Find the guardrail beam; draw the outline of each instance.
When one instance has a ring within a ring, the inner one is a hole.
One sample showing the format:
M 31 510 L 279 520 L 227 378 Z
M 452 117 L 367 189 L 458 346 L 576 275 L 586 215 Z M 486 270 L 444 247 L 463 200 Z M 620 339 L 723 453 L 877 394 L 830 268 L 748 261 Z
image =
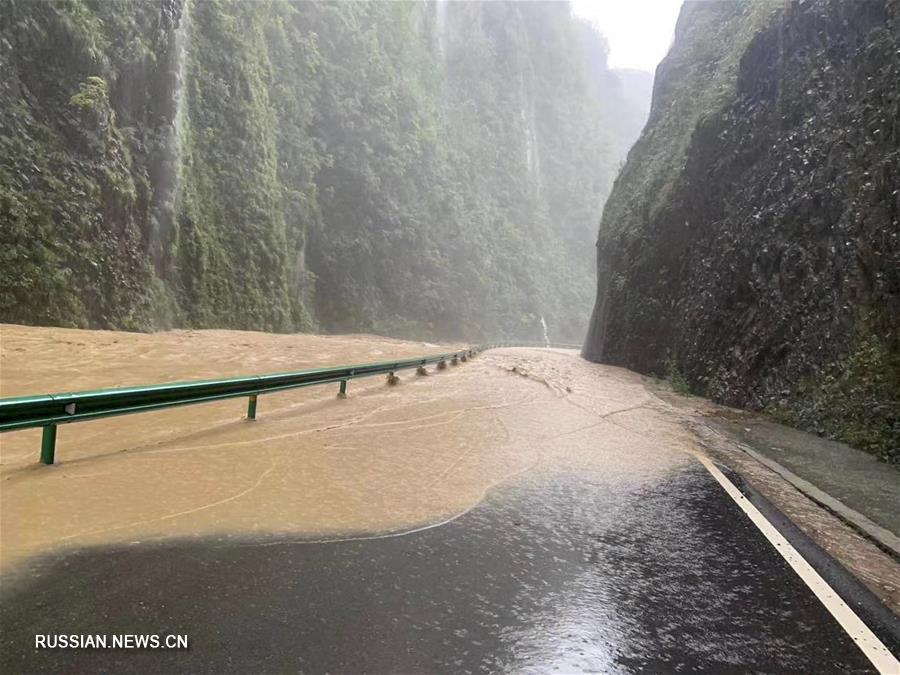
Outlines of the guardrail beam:
M 445 370 L 449 364 L 456 365 L 488 349 L 514 345 L 490 344 L 472 347 L 452 353 L 437 354 L 411 359 L 283 373 L 274 373 L 233 378 L 134 387 L 7 398 L 0 398 L 0 432 L 42 427 L 41 463 L 54 464 L 57 425 L 164 409 L 177 406 L 212 402 L 248 396 L 247 419 L 256 419 L 257 399 L 262 394 L 321 384 L 340 382 L 339 396 L 345 398 L 349 379 L 387 374 L 389 384 L 399 383 L 396 371 L 414 368 L 419 375 L 427 374 L 426 365 L 436 364 L 438 370 Z

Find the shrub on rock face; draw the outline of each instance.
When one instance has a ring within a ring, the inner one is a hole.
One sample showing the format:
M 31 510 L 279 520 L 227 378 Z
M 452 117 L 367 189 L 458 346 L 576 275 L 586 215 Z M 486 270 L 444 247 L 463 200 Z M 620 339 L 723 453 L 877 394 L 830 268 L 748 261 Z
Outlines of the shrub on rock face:
M 70 98 L 70 104 L 81 112 L 84 118 L 99 130 L 105 131 L 112 125 L 114 114 L 109 104 L 108 86 L 104 78 L 92 76 L 82 83 L 78 92 Z
M 789 423 L 812 429 L 821 434 L 842 439 L 854 446 L 869 451 L 885 461 L 900 464 L 900 447 L 897 443 L 900 433 L 900 352 L 892 348 L 884 335 L 869 334 L 857 338 L 845 360 L 832 364 L 824 376 L 808 381 L 809 390 L 800 402 L 773 406 L 772 412 Z

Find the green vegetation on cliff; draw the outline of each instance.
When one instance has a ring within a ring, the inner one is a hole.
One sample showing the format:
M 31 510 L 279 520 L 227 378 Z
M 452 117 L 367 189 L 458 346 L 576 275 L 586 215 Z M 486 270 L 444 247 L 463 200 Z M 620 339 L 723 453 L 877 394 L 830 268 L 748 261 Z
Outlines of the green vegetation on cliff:
M 732 405 L 768 410 L 787 422 L 847 441 L 891 461 L 900 461 L 900 109 L 900 1 L 872 0 L 845 3 L 817 0 L 780 5 L 750 0 L 726 3 L 687 2 L 683 8 L 671 52 L 658 69 L 650 120 L 614 187 L 604 212 L 598 244 L 598 294 L 585 350 L 585 356 L 676 379 L 695 392 Z
M 445 338 L 538 337 L 543 314 L 555 339 L 580 339 L 591 300 L 593 228 L 622 154 L 623 125 L 612 112 L 623 102 L 605 67 L 603 39 L 572 18 L 566 3 L 394 3 L 207 0 L 1 0 L 0 61 L 6 75 L 0 82 L 0 283 L 0 321 L 145 330 L 176 325 L 285 331 L 317 329 Z

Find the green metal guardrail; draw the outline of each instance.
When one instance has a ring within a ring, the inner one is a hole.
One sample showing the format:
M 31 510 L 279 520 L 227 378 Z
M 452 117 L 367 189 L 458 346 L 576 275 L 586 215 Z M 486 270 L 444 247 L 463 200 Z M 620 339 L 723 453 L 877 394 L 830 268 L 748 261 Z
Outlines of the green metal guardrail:
M 144 412 L 178 406 L 202 403 L 237 397 L 248 397 L 247 419 L 256 419 L 257 399 L 260 394 L 328 383 L 340 383 L 339 396 L 345 396 L 348 380 L 387 373 L 389 382 L 396 382 L 395 371 L 416 368 L 419 374 L 424 374 L 426 365 L 436 363 L 439 369 L 446 368 L 448 362 L 454 365 L 488 349 L 506 346 L 551 346 L 540 343 L 483 345 L 454 352 L 416 358 L 359 365 L 213 380 L 199 381 L 9 398 L 0 399 L 0 432 L 43 427 L 40 461 L 45 464 L 54 464 L 57 425 L 113 416 Z M 552 345 L 568 347 L 573 345 Z

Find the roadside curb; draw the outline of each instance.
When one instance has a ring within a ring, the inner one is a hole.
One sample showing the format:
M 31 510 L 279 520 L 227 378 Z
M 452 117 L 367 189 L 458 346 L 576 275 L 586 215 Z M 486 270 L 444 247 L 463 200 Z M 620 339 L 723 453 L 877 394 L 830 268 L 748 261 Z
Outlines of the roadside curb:
M 719 469 L 766 519 L 800 554 L 806 561 L 828 584 L 840 598 L 858 614 L 860 618 L 893 654 L 900 654 L 900 618 L 881 602 L 878 597 L 836 559 L 822 548 L 786 515 L 756 489 L 735 470 L 716 462 Z
M 849 524 L 855 527 L 896 558 L 900 559 L 900 537 L 861 514 L 794 473 L 777 462 L 742 444 L 741 450 L 779 475 L 811 499 L 834 513 Z
M 762 454 L 739 441 L 729 434 L 729 440 L 734 446 L 753 459 L 778 475 L 814 502 L 831 512 L 841 520 L 869 539 L 887 554 L 900 562 L 900 537 L 870 519 L 791 471 L 776 461 Z M 716 431 L 711 426 L 704 424 L 709 430 Z

